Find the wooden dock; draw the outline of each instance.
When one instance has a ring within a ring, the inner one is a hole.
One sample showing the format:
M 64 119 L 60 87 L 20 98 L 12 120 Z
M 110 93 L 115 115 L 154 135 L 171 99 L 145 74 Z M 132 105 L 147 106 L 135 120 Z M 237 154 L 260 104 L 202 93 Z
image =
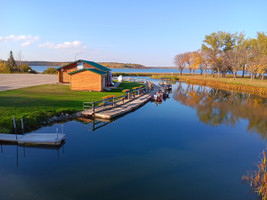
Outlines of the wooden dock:
M 65 134 L 59 133 L 34 133 L 22 135 L 8 134 L 0 133 L 0 142 L 4 142 L 15 143 L 25 145 L 60 145 L 65 139 Z
M 93 113 L 92 109 L 88 109 L 83 111 L 82 114 L 83 116 L 90 117 L 98 118 L 103 119 L 110 119 L 115 118 L 121 115 L 125 114 L 134 110 L 143 105 L 149 101 L 151 96 L 150 94 L 145 94 L 133 100 L 125 100 L 125 102 L 123 103 L 118 103 L 115 108 L 114 106 L 113 108 L 111 104 L 108 108 L 107 105 L 104 111 L 102 108 L 95 109 L 95 112 Z

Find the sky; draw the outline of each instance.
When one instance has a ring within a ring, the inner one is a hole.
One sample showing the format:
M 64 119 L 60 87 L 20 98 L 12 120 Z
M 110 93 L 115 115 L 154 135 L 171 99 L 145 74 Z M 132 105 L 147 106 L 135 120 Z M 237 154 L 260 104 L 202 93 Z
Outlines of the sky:
M 0 59 L 7 60 L 11 49 L 16 60 L 21 53 L 23 61 L 73 61 L 79 59 L 84 59 L 99 62 L 112 62 L 135 63 L 147 66 L 174 66 L 173 59 L 176 54 L 200 49 L 205 36 L 218 31 L 223 31 L 232 33 L 239 32 L 244 32 L 247 37 L 255 38 L 258 32 L 267 32 L 267 0 L 181 0 L 77 0 L 73 1 L 67 0 L 47 0 L 43 1 L 17 0 L 0 0 Z

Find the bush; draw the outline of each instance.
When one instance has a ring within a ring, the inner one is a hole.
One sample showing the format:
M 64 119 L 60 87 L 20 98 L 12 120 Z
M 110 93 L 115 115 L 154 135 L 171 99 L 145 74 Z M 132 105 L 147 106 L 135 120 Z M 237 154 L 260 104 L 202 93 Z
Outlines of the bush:
M 24 64 L 22 64 L 21 67 L 21 72 L 26 73 L 27 73 L 33 70 L 28 66 Z
M 57 74 L 57 70 L 58 69 L 51 67 L 48 68 L 42 73 L 47 74 Z
M 8 67 L 4 61 L 0 61 L 0 73 L 11 73 L 11 71 L 9 67 Z

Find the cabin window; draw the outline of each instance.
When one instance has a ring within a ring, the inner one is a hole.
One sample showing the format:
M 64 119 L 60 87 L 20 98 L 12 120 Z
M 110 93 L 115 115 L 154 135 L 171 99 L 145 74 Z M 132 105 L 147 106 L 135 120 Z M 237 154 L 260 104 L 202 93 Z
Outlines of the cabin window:
M 77 66 L 78 71 L 79 69 L 83 69 L 84 68 L 83 63 L 84 62 L 79 62 L 78 61 Z

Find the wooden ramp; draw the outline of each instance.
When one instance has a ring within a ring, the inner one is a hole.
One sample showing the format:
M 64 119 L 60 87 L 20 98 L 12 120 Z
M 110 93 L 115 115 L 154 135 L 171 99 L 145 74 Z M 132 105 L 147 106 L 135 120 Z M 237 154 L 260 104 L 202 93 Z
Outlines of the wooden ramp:
M 65 134 L 59 133 L 34 133 L 22 135 L 8 134 L 6 134 L 0 133 L 0 142 L 9 142 L 21 144 L 34 145 L 60 145 L 65 139 Z
M 114 107 L 106 108 L 105 110 L 101 109 L 99 109 L 95 110 L 95 113 L 93 113 L 92 109 L 84 110 L 82 113 L 83 116 L 98 118 L 103 119 L 110 119 L 115 118 L 121 115 L 125 114 L 134 110 L 143 105 L 149 101 L 151 96 L 150 94 L 145 94 L 133 100 L 125 100 L 128 101 L 123 104 L 119 104 Z

